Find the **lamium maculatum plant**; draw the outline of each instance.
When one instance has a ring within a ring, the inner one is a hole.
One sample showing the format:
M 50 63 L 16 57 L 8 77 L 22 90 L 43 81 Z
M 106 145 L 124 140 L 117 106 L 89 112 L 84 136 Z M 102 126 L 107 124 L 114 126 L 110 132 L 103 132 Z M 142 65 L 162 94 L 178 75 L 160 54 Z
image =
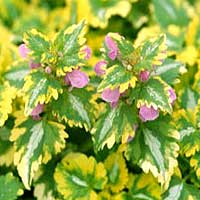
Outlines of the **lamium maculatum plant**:
M 198 0 L 152 0 L 148 1 L 128 0 L 63 0 L 57 1 L 31 0 L 27 1 L 1 0 L 0 5 L 0 163 L 0 200 L 122 200 L 200 200 L 200 52 L 200 5 Z

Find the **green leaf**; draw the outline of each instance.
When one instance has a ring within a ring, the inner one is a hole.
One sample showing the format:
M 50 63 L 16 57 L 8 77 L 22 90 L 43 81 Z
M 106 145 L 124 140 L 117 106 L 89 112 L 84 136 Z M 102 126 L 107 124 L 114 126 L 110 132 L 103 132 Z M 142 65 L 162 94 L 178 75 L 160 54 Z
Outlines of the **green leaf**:
M 94 113 L 96 109 L 94 105 L 96 104 L 93 100 L 92 93 L 88 91 L 85 89 L 75 89 L 75 88 L 71 91 L 66 90 L 68 89 L 63 90 L 64 92 L 59 96 L 58 100 L 54 101 L 52 101 L 50 105 L 53 113 L 60 120 L 64 119 L 66 123 L 67 121 L 70 127 L 71 126 L 78 126 L 82 128 L 84 126 L 86 130 L 90 130 L 92 126 L 92 122 L 94 121 Z
M 104 149 L 102 148 L 107 144 L 108 148 L 111 148 L 114 144 L 115 142 L 119 143 L 121 139 L 123 143 L 127 142 L 128 136 L 133 136 L 134 134 L 133 125 L 136 124 L 136 110 L 128 105 L 121 103 L 116 107 L 114 108 L 107 107 L 106 112 L 102 114 L 96 123 L 91 131 L 93 135 L 94 146 L 96 150 Z
M 128 187 L 129 191 L 127 192 L 123 192 L 120 194 L 116 196 L 115 200 L 157 200 L 161 199 L 161 193 L 159 184 L 157 182 L 154 177 L 150 174 L 145 174 L 133 175 L 131 174 Z
M 50 45 L 49 40 L 46 36 L 39 32 L 35 29 L 32 29 L 32 30 L 26 33 L 24 39 L 25 43 L 27 47 L 31 52 L 30 51 L 30 55 L 34 60 L 34 62 L 40 63 L 44 61 L 46 57 L 47 52 L 51 51 L 50 50 Z
M 59 81 L 45 73 L 40 71 L 33 70 L 29 75 L 25 77 L 25 83 L 23 87 L 23 92 L 25 93 L 24 97 L 25 103 L 25 114 L 28 115 L 32 112 L 32 110 L 36 107 L 38 103 L 42 104 L 46 103 L 47 104 L 52 98 L 53 97 L 54 99 L 58 99 L 58 94 L 63 92 L 62 87 Z
M 200 193 L 198 188 L 197 188 L 193 185 L 188 184 L 183 181 L 177 177 L 173 177 L 170 183 L 170 185 L 168 189 L 163 195 L 162 199 L 165 200 L 190 200 L 188 199 L 195 200 L 199 200 L 200 198 Z
M 98 87 L 98 91 L 100 92 L 107 88 L 109 88 L 113 89 L 119 87 L 120 93 L 124 92 L 128 88 L 130 84 L 132 88 L 134 88 L 136 83 L 137 78 L 129 71 L 127 70 L 126 69 L 123 65 L 120 65 L 116 64 L 118 65 L 113 65 L 113 66 L 106 70 L 106 75 L 105 75 L 103 80 Z
M 141 46 L 138 47 L 139 51 L 140 59 L 139 59 L 133 69 L 140 72 L 143 69 L 147 69 L 151 71 L 153 66 L 161 65 L 162 64 L 162 60 L 164 60 L 167 56 L 166 49 L 167 51 L 166 40 L 166 36 L 164 35 L 160 35 L 159 37 L 153 38 L 144 42 Z
M 163 80 L 169 84 L 171 84 L 176 83 L 180 75 L 181 74 L 187 71 L 185 67 L 182 63 L 175 61 L 172 59 L 166 59 L 161 66 L 157 67 L 156 70 L 155 75 L 159 75 L 162 79 Z
M 10 69 L 5 72 L 4 77 L 9 83 L 12 86 L 18 89 L 21 89 L 23 87 L 24 83 L 24 79 L 27 74 L 28 76 L 28 74 L 30 71 L 28 64 L 25 62 L 16 62 L 18 63 L 14 63 L 10 68 Z
M 16 90 L 8 84 L 6 82 L 4 85 L 0 85 L 0 127 L 4 125 L 5 122 L 8 118 L 8 113 L 9 115 L 12 111 L 12 102 L 13 100 L 16 96 Z
M 52 157 L 54 155 L 60 152 L 65 146 L 65 140 L 68 136 L 64 130 L 65 126 L 56 122 L 50 121 L 44 119 L 40 121 L 34 121 L 30 118 L 23 118 L 23 114 L 20 112 L 15 114 L 19 117 L 16 120 L 14 128 L 11 135 L 10 140 L 14 142 L 15 150 L 14 160 L 14 164 L 17 165 L 18 172 L 21 177 L 24 184 L 27 189 L 29 189 L 33 178 L 40 165 L 43 163 L 47 163 Z
M 134 163 L 138 165 L 142 168 L 145 173 L 151 171 L 154 176 L 157 177 L 159 182 L 167 187 L 174 170 L 178 163 L 176 159 L 178 153 L 179 147 L 177 143 L 179 136 L 178 132 L 174 130 L 170 123 L 170 119 L 166 117 L 164 118 L 160 117 L 160 118 L 154 121 L 146 123 L 142 129 L 143 130 L 138 131 L 135 136 L 133 140 L 128 144 L 128 148 L 126 153 L 126 157 Z
M 101 163 L 97 163 L 95 159 L 93 157 L 89 157 L 89 159 L 86 155 L 79 153 L 70 153 L 57 165 L 54 176 L 57 186 L 58 191 L 63 195 L 64 199 L 69 200 L 67 199 L 74 200 L 97 200 L 98 196 L 95 190 L 102 190 L 107 182 L 106 171 L 103 164 Z
M 142 85 L 139 96 L 137 100 L 137 107 L 139 107 L 145 104 L 153 106 L 154 108 L 158 108 L 162 110 L 163 112 L 167 112 L 171 113 L 172 112 L 172 108 L 169 97 L 169 91 L 168 93 L 169 86 L 163 81 L 158 77 L 154 77 L 154 78 L 149 79 L 146 83 Z
M 58 52 L 58 58 L 56 64 L 56 68 L 58 76 L 59 75 L 65 75 L 65 72 L 69 72 L 72 68 L 77 67 L 84 64 L 84 52 L 82 48 L 86 40 L 84 36 L 86 32 L 86 26 L 84 21 L 82 21 L 78 24 L 75 24 L 69 27 L 64 31 L 59 34 L 55 40 L 54 44 L 57 52 Z
M 107 171 L 108 181 L 107 186 L 112 192 L 117 193 L 125 188 L 125 187 L 128 182 L 128 168 L 127 170 L 125 159 L 124 159 L 122 154 L 120 153 L 111 153 L 106 159 L 104 163 L 105 167 Z
M 153 0 L 154 12 L 157 22 L 159 23 L 162 28 L 166 28 L 168 25 L 173 24 L 174 24 L 181 27 L 187 26 L 189 20 L 188 19 L 187 13 L 185 9 L 183 7 L 181 2 L 179 6 L 175 0 Z
M 16 200 L 19 195 L 20 197 L 23 193 L 23 187 L 21 183 L 19 182 L 18 178 L 14 177 L 12 173 L 8 173 L 5 175 L 0 176 L 0 200 Z
M 189 86 L 185 88 L 181 98 L 181 107 L 185 109 L 190 109 L 194 110 L 198 103 L 199 95 L 199 93 L 191 88 L 191 86 L 190 88 Z

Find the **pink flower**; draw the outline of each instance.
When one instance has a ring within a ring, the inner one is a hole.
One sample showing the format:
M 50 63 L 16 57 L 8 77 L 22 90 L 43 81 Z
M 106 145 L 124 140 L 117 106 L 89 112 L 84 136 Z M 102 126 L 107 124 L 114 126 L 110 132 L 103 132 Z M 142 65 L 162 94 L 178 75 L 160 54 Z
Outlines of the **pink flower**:
M 119 89 L 117 88 L 113 90 L 112 90 L 109 88 L 105 89 L 102 93 L 102 96 L 101 96 L 104 101 L 111 103 L 111 107 L 112 105 L 115 106 L 116 106 L 116 104 L 118 101 L 120 96 Z
M 85 52 L 85 58 L 83 59 L 87 60 L 90 59 L 91 55 L 92 55 L 92 51 L 90 47 L 86 45 L 84 49 L 83 50 L 84 54 Z
M 98 62 L 97 62 L 94 68 L 95 72 L 97 75 L 98 76 L 104 75 L 105 74 L 105 70 L 101 69 L 108 63 L 106 61 L 102 60 Z
M 171 87 L 168 91 L 170 95 L 170 101 L 171 105 L 173 105 L 176 99 L 176 93 L 175 92 Z
M 40 67 L 42 65 L 39 63 L 35 63 L 34 61 L 30 60 L 29 62 L 29 66 L 31 69 L 35 69 Z
M 78 88 L 82 88 L 86 86 L 88 84 L 89 80 L 88 76 L 84 73 L 78 70 L 74 70 L 71 72 L 67 73 L 64 79 L 64 80 L 67 85 L 71 85 L 73 87 Z
M 33 110 L 31 113 L 32 118 L 35 120 L 39 120 L 40 118 L 40 116 L 39 116 L 44 110 L 44 104 L 40 104 L 40 102 Z
M 155 120 L 159 115 L 159 111 L 153 108 L 152 105 L 149 109 L 146 105 L 144 105 L 140 107 L 139 114 L 140 119 L 144 122 L 149 121 Z
M 29 50 L 26 46 L 25 44 L 21 44 L 18 49 L 19 51 L 19 53 L 22 58 L 26 58 L 29 52 Z
M 143 70 L 142 72 L 141 70 L 139 77 L 142 82 L 146 82 L 149 78 L 150 72 L 147 70 Z
M 111 60 L 115 60 L 117 56 L 118 52 L 118 48 L 115 42 L 111 37 L 107 35 L 105 38 L 105 42 L 107 47 L 108 47 L 109 50 L 108 55 Z

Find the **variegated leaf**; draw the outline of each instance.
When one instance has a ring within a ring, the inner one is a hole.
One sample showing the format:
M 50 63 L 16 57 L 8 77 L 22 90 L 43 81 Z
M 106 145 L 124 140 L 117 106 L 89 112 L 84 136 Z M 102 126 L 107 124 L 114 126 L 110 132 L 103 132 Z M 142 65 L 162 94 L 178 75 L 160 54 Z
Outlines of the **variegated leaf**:
M 4 74 L 4 78 L 8 81 L 10 85 L 20 90 L 23 86 L 24 84 L 24 80 L 25 76 L 29 74 L 30 70 L 28 65 L 27 63 L 23 61 L 24 62 L 17 62 L 12 65 L 11 65 L 10 69 L 5 72 Z
M 167 112 L 171 113 L 172 109 L 169 96 L 170 95 L 168 90 L 169 90 L 170 87 L 162 80 L 158 77 L 154 77 L 154 78 L 149 79 L 146 83 L 142 85 L 139 96 L 137 100 L 137 106 L 140 107 L 140 106 L 145 104 L 151 106 L 152 106 L 156 109 L 158 108 L 165 112 Z
M 57 99 L 58 99 L 59 92 L 60 93 L 62 93 L 62 87 L 60 82 L 54 78 L 45 73 L 40 71 L 35 70 L 27 76 L 25 78 L 25 83 L 23 87 L 24 97 L 23 97 L 25 101 L 25 114 L 28 115 L 32 112 L 32 110 L 36 107 L 38 103 L 42 104 L 47 103 L 45 104 L 49 103 L 52 98 Z
M 161 36 L 154 38 L 149 39 L 151 40 L 146 41 L 140 46 L 138 47 L 139 51 L 140 59 L 139 59 L 134 67 L 135 70 L 137 71 L 141 71 L 142 69 L 146 69 L 151 71 L 153 67 L 161 65 L 163 60 L 167 57 L 167 52 L 166 54 L 167 49 L 166 42 L 166 37 L 165 35 L 161 35 Z
M 68 123 L 70 127 L 74 126 L 85 127 L 86 130 L 90 130 L 92 126 L 92 122 L 94 122 L 95 116 L 94 118 L 94 113 L 96 109 L 95 106 L 97 106 L 93 99 L 92 92 L 90 92 L 85 89 L 75 89 L 75 88 L 71 91 L 69 91 L 65 88 L 62 93 L 57 100 L 52 101 L 50 105 L 52 110 L 53 114 L 58 117 L 59 120 L 63 120 Z
M 179 76 L 187 71 L 184 65 L 184 64 L 181 63 L 173 60 L 171 59 L 166 59 L 162 64 L 161 66 L 157 67 L 156 67 L 155 71 L 155 75 L 159 75 L 162 79 L 163 80 L 169 84 L 172 84 L 178 82 L 179 78 Z
M 138 165 L 142 168 L 145 173 L 151 172 L 158 180 L 161 184 L 167 186 L 173 173 L 174 169 L 178 164 L 176 159 L 178 155 L 179 147 L 177 143 L 179 136 L 178 132 L 174 130 L 170 123 L 169 118 L 165 117 L 165 118 L 161 117 L 154 121 L 146 123 L 143 127 L 141 131 L 138 131 L 133 140 L 128 144 L 128 148 L 126 152 L 126 156 L 134 163 Z
M 50 41 L 45 35 L 40 32 L 39 33 L 36 29 L 32 29 L 32 30 L 27 32 L 25 35 L 24 40 L 27 47 L 30 51 L 30 55 L 33 60 L 34 58 L 34 62 L 40 63 L 45 61 L 46 58 L 48 54 L 46 53 L 50 52 Z
M 97 163 L 94 157 L 89 157 L 89 159 L 86 155 L 79 153 L 69 153 L 57 166 L 55 172 L 54 177 L 57 184 L 57 188 L 59 192 L 63 195 L 64 199 L 69 200 L 67 199 L 76 200 L 97 200 L 98 196 L 95 190 L 102 190 L 107 182 L 106 171 L 104 167 L 103 163 Z
M 14 142 L 15 150 L 14 160 L 14 164 L 17 166 L 18 172 L 21 177 L 24 184 L 27 189 L 29 189 L 33 178 L 40 165 L 43 163 L 47 163 L 52 157 L 54 155 L 60 152 L 65 146 L 65 140 L 68 136 L 64 130 L 65 126 L 56 122 L 48 121 L 44 119 L 40 121 L 34 121 L 30 118 L 24 118 L 21 112 L 15 114 L 19 116 L 16 118 L 15 126 L 13 130 L 11 135 L 10 140 Z
M 130 135 L 132 138 L 134 135 L 133 125 L 136 124 L 136 111 L 134 107 L 130 107 L 127 105 L 123 103 L 119 103 L 118 107 L 113 108 L 107 107 L 106 111 L 100 117 L 95 124 L 91 132 L 93 136 L 94 146 L 96 150 L 104 149 L 102 148 L 107 144 L 108 148 L 112 148 L 113 145 L 122 141 L 122 143 L 126 143 Z
M 133 89 L 135 87 L 137 78 L 129 71 L 127 71 L 125 67 L 121 65 L 116 64 L 106 70 L 106 74 L 104 77 L 104 78 L 98 87 L 98 91 L 100 92 L 107 88 L 109 88 L 114 89 L 119 87 L 119 89 L 121 93 L 128 89 L 130 85 Z
M 165 200 L 191 200 L 199 200 L 200 198 L 200 193 L 198 188 L 197 188 L 193 185 L 185 183 L 185 182 L 177 177 L 174 176 L 171 181 L 168 190 L 163 194 L 162 199 Z
M 57 56 L 58 56 L 56 63 L 56 73 L 59 75 L 65 75 L 65 73 L 71 71 L 72 69 L 73 68 L 78 67 L 84 64 L 84 56 L 85 56 L 83 48 L 86 41 L 85 36 L 84 38 L 86 31 L 86 26 L 85 21 L 81 21 L 79 24 L 75 24 L 71 26 L 70 26 L 65 30 L 60 32 L 57 36 L 54 42 L 55 43 L 54 45 L 57 52 Z

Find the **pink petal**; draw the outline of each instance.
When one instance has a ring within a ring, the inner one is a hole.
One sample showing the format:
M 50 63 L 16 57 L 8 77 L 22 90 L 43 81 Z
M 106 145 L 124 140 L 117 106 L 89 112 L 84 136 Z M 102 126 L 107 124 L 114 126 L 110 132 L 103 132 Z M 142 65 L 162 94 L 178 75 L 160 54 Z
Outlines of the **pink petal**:
M 92 52 L 92 51 L 90 47 L 86 45 L 85 49 L 83 50 L 85 53 L 86 54 L 84 59 L 86 59 L 87 60 L 91 58 Z
M 108 88 L 109 89 L 106 89 L 103 91 L 101 96 L 104 101 L 112 103 L 116 102 L 114 103 L 118 102 L 120 96 L 119 89 L 117 88 L 113 90 L 112 90 Z
M 175 92 L 171 87 L 168 91 L 170 95 L 170 101 L 172 105 L 173 105 L 177 97 L 176 98 L 176 93 Z
M 115 60 L 117 56 L 118 52 L 118 48 L 115 42 L 111 37 L 107 35 L 105 38 L 105 42 L 107 47 L 108 47 L 109 50 L 108 55 L 111 60 Z
M 148 80 L 149 78 L 150 72 L 147 70 L 143 70 L 145 71 L 141 71 L 139 76 L 141 81 L 144 82 Z
M 152 106 L 149 108 L 145 105 L 144 105 L 140 107 L 139 114 L 140 119 L 144 122 L 149 121 L 155 120 L 159 115 L 159 111 L 154 109 Z
M 35 63 L 34 61 L 30 60 L 29 65 L 30 68 L 33 69 L 39 68 L 41 65 L 40 63 Z
M 25 44 L 21 44 L 18 48 L 20 56 L 23 58 L 26 58 L 29 52 L 29 50 L 26 46 Z
M 78 70 L 73 70 L 73 71 L 66 74 L 65 79 L 65 83 L 72 86 L 73 87 L 78 88 L 82 88 L 86 86 L 88 84 L 89 80 L 88 76 L 84 73 Z
M 33 110 L 31 113 L 31 116 L 35 116 L 36 117 L 40 115 L 38 114 L 41 114 L 44 110 L 44 104 L 40 104 L 40 102 Z
M 104 75 L 105 74 L 105 70 L 102 69 L 102 67 L 103 67 L 108 63 L 106 61 L 102 60 L 97 63 L 96 64 L 94 68 L 95 72 L 97 75 L 98 76 Z

